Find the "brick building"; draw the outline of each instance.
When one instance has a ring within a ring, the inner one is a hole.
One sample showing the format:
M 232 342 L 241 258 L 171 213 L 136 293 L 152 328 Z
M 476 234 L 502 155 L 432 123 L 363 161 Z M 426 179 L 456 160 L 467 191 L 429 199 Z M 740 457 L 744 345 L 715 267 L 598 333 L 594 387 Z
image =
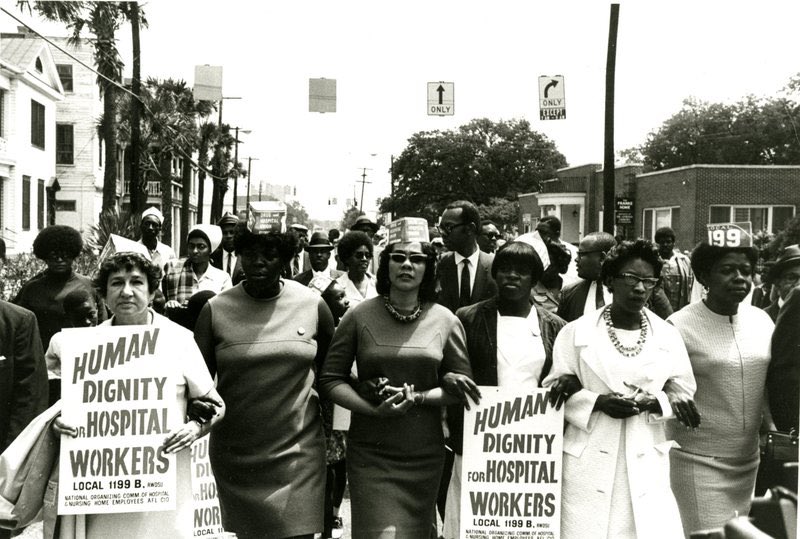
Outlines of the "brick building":
M 676 243 L 680 248 L 689 249 L 705 237 L 707 223 L 751 221 L 753 231 L 765 230 L 774 233 L 782 229 L 787 221 L 795 215 L 800 202 L 800 166 L 695 165 L 642 174 L 640 165 L 625 165 L 615 169 L 615 198 L 632 202 L 631 224 L 618 224 L 616 232 L 629 238 L 642 237 L 652 239 L 656 228 L 669 225 L 676 231 Z M 557 170 L 556 178 L 542 182 L 539 192 L 518 195 L 521 211 L 520 232 L 532 231 L 539 217 L 554 214 L 562 220 L 562 239 L 576 244 L 587 233 L 601 229 L 603 216 L 603 174 L 601 165 L 591 164 Z

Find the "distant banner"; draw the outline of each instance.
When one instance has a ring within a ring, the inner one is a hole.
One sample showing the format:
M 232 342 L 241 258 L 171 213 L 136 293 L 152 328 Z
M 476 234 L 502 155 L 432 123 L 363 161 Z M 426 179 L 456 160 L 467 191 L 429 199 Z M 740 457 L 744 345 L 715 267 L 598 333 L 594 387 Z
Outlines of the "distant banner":
M 194 503 L 194 526 L 193 537 L 222 538 L 227 536 L 221 523 L 221 517 L 216 482 L 212 471 L 208 454 L 209 437 L 206 436 L 195 441 L 191 448 L 192 474 L 192 491 Z
M 170 430 L 182 422 L 176 405 L 174 369 L 175 358 L 165 356 L 166 341 L 159 341 L 160 328 L 149 326 L 116 326 L 65 330 L 62 348 L 62 420 L 78 428 L 78 438 L 65 436 L 61 439 L 58 514 L 116 513 L 173 510 L 176 506 L 176 483 L 175 454 L 165 454 L 162 445 Z
M 547 403 L 549 391 L 541 389 L 531 392 L 516 388 L 485 387 L 479 387 L 482 394 L 481 404 L 465 411 L 461 503 L 461 539 L 493 539 L 511 537 L 519 539 L 560 538 L 560 513 L 563 431 L 563 408 L 557 411 Z

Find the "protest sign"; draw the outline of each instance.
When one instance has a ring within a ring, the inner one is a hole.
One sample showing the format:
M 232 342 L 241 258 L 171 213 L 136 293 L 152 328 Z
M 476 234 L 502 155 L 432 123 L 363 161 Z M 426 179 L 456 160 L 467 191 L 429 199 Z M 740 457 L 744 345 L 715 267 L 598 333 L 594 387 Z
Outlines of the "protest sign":
M 58 514 L 96 514 L 172 510 L 176 508 L 176 477 L 175 454 L 165 454 L 162 445 L 169 432 L 183 424 L 176 402 L 175 358 L 166 353 L 169 343 L 159 340 L 160 328 L 149 326 L 110 326 L 87 329 L 65 329 L 62 344 L 62 421 L 78 429 L 78 437 L 61 436 Z
M 194 537 L 218 538 L 227 537 L 221 523 L 221 517 L 216 482 L 212 471 L 208 454 L 209 436 L 195 440 L 191 448 L 192 472 L 192 492 L 194 503 Z
M 560 508 L 562 468 L 563 424 L 563 408 L 557 411 L 547 403 L 549 391 L 542 389 L 532 391 L 519 388 L 485 387 L 481 387 L 481 402 L 465 411 L 461 503 L 461 539 L 478 539 L 508 537 L 523 539 L 558 539 L 560 535 Z

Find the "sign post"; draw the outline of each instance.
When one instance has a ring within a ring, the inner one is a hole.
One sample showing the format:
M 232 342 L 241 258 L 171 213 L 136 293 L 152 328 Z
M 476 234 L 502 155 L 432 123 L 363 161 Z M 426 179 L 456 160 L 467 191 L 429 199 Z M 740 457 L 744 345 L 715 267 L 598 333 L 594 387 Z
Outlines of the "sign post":
M 616 197 L 615 202 L 615 224 L 620 225 L 629 225 L 633 224 L 634 210 L 634 199 L 626 197 Z
M 429 116 L 454 116 L 454 83 L 450 82 L 427 82 L 427 110 Z
M 550 76 L 539 76 L 539 90 L 540 120 L 557 120 L 566 118 L 565 102 L 564 79 L 563 75 Z

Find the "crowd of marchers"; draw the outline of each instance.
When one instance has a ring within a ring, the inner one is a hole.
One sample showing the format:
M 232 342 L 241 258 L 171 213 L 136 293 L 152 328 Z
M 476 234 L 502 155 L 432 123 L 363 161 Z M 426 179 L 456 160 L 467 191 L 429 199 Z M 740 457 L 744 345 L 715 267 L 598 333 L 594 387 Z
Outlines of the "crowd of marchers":
M 0 451 L 4 451 L 39 414 L 51 414 L 39 436 L 78 437 L 79 429 L 60 418 L 62 329 L 150 324 L 161 329 L 173 345 L 179 376 L 174 396 L 184 416 L 179 427 L 164 437 L 163 451 L 177 454 L 178 505 L 172 511 L 56 516 L 52 503 L 39 506 L 46 537 L 193 537 L 190 447 L 197 438 L 210 434 L 209 453 L 225 530 L 243 538 L 340 538 L 345 519 L 354 538 L 461 538 L 461 481 L 464 410 L 480 402 L 482 385 L 525 390 L 549 388 L 549 405 L 565 411 L 560 534 L 563 538 L 688 537 L 693 532 L 720 528 L 735 515 L 748 515 L 753 499 L 777 484 L 796 488 L 796 474 L 761 456 L 765 433 L 797 431 L 800 402 L 800 369 L 795 354 L 800 341 L 800 246 L 788 246 L 759 283 L 756 249 L 702 244 L 682 253 L 670 228 L 656 230 L 654 241 L 621 239 L 604 232 L 587 233 L 576 247 L 561 240 L 559 219 L 543 216 L 533 232 L 507 238 L 468 201 L 455 201 L 445 208 L 436 227 L 400 226 L 381 238 L 378 225 L 362 215 L 348 231 L 312 232 L 298 223 L 283 231 L 254 231 L 229 212 L 215 225 L 196 224 L 186 236 L 187 256 L 181 259 L 159 239 L 164 216 L 154 207 L 141 214 L 139 238 L 102 257 L 94 276 L 79 275 L 72 267 L 84 244 L 79 233 L 68 226 L 49 226 L 38 234 L 32 249 L 47 268 L 24 284 L 11 302 L 0 302 Z M 351 513 L 339 513 L 347 486 Z M 48 472 L 25 481 L 58 479 Z

